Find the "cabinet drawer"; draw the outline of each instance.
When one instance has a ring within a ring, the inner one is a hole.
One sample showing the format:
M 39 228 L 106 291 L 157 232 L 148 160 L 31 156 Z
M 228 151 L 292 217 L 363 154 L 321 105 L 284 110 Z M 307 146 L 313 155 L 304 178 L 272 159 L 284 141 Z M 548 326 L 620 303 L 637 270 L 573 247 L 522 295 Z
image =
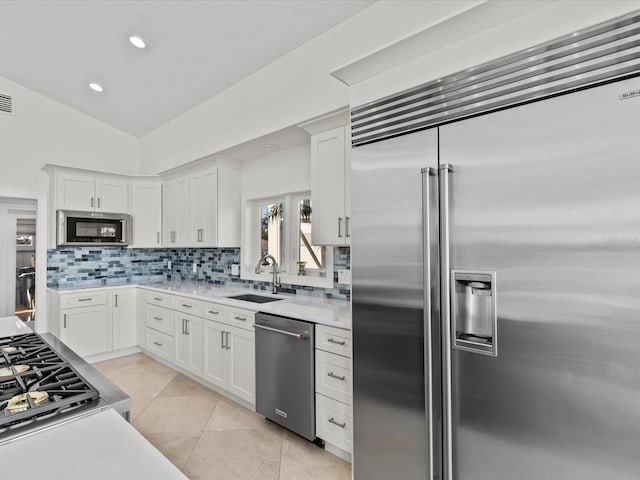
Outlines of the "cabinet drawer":
M 170 336 L 146 326 L 145 331 L 145 345 L 147 350 L 154 354 L 171 361 L 173 360 L 173 355 L 174 339 Z
M 202 301 L 191 299 L 193 298 L 176 296 L 175 297 L 174 309 L 181 312 L 191 314 L 191 315 L 202 316 L 203 305 Z
M 341 403 L 337 401 L 326 397 L 320 394 L 316 394 L 316 436 L 348 452 L 352 453 L 352 411 L 350 406 Z
M 174 305 L 174 296 L 171 294 L 164 293 L 153 291 L 147 291 L 145 298 L 147 304 L 151 304 L 160 306 L 172 309 Z
M 146 309 L 145 324 L 146 326 L 165 333 L 169 335 L 173 335 L 173 323 L 174 313 L 172 310 L 147 304 Z
M 246 329 L 253 330 L 255 319 L 255 313 L 254 311 L 232 308 L 226 322 L 237 327 Z
M 341 356 L 319 350 L 315 351 L 316 358 L 315 375 L 316 392 L 344 403 L 350 405 L 352 404 L 352 382 L 351 359 Z
M 217 321 L 227 321 L 228 312 L 223 305 L 207 302 L 203 302 L 203 311 L 202 316 L 206 319 Z
M 105 291 L 99 292 L 94 291 L 92 292 L 60 295 L 60 308 L 62 309 L 84 307 L 100 305 L 105 305 L 107 302 L 107 294 Z
M 350 358 L 352 355 L 352 342 L 351 331 L 336 328 L 323 325 L 316 325 L 315 347 L 318 349 L 344 356 Z

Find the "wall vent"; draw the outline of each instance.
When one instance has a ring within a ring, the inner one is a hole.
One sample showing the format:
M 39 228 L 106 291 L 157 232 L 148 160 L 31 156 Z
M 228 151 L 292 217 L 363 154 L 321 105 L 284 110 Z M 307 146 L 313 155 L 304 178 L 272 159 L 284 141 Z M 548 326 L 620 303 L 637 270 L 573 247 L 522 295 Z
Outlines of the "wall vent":
M 13 115 L 14 113 L 14 107 L 13 98 L 9 95 L 4 94 L 0 94 L 0 113 L 4 113 L 6 114 Z
M 356 146 L 435 127 L 455 121 L 613 81 L 640 75 L 640 10 L 563 37 L 445 77 L 353 109 L 351 113 L 352 145 Z

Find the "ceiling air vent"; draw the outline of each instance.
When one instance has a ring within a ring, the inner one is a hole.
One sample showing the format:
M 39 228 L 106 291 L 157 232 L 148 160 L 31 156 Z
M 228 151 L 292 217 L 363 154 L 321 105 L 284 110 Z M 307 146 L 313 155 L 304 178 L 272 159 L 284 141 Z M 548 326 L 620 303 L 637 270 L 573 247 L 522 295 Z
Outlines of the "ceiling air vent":
M 10 95 L 0 94 L 0 113 L 3 113 L 12 115 L 14 114 L 14 110 L 13 99 Z

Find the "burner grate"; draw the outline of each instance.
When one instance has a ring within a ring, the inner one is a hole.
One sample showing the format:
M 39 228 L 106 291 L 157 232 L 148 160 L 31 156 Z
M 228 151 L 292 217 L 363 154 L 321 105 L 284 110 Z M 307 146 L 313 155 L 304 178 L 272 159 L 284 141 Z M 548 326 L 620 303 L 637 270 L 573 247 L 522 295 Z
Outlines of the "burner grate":
M 4 374 L 0 378 L 0 434 L 64 413 L 80 408 L 93 402 L 99 398 L 99 392 L 37 334 L 26 334 L 0 338 L 0 368 Z M 13 411 L 7 408 L 12 399 L 21 394 L 27 394 L 23 401 L 27 402 L 25 410 Z M 49 400 L 38 406 L 29 393 L 46 392 Z M 17 368 L 18 365 L 27 367 L 26 371 L 23 367 Z

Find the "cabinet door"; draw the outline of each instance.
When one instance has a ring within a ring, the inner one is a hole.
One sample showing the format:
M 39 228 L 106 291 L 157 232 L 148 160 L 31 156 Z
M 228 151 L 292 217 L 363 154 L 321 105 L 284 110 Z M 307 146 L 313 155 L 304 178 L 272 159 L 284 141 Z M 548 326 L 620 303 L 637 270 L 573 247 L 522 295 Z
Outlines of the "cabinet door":
M 119 289 L 111 293 L 112 316 L 113 336 L 113 349 L 115 350 L 130 347 L 137 345 L 137 294 L 135 288 L 127 288 L 125 289 Z
M 131 194 L 132 234 L 132 242 L 130 246 L 140 248 L 156 248 L 161 246 L 162 197 L 161 184 L 133 184 Z
M 95 184 L 95 204 L 96 210 L 107 212 L 124 213 L 129 213 L 129 184 L 126 182 L 106 177 L 96 177 Z
M 227 381 L 226 366 L 226 332 L 229 328 L 225 325 L 214 321 L 204 320 L 204 353 L 203 376 L 207 381 L 222 388 L 226 388 Z
M 61 311 L 62 319 L 61 340 L 79 355 L 83 357 L 94 354 L 106 352 L 111 349 L 111 330 L 109 327 L 109 322 L 106 305 L 63 310 Z
M 228 342 L 229 342 L 227 353 L 228 355 L 228 390 L 237 396 L 253 404 L 255 403 L 255 333 L 253 332 L 229 326 L 227 329 L 230 333 Z
M 89 211 L 94 210 L 95 206 L 94 187 L 94 177 L 89 175 L 61 173 L 56 178 L 56 209 L 78 210 Z
M 186 369 L 189 361 L 189 340 L 186 331 L 187 315 L 176 312 L 174 322 L 174 362 L 176 365 Z
M 317 245 L 341 245 L 345 243 L 346 236 L 345 199 L 345 127 L 341 127 L 311 136 L 311 165 L 313 224 L 313 243 Z
M 178 212 L 177 206 L 178 198 L 178 187 L 177 183 L 165 183 L 163 186 L 163 197 L 162 202 L 163 206 L 162 210 L 163 218 L 162 225 L 163 237 L 162 241 L 164 246 L 176 246 L 177 242 Z
M 199 247 L 202 246 L 213 247 L 217 246 L 218 180 L 218 173 L 216 169 L 196 175 L 190 177 L 190 203 L 192 223 L 191 228 L 192 244 Z
M 176 207 L 177 217 L 176 221 L 177 229 L 177 242 L 178 246 L 190 246 L 191 242 L 190 229 L 191 224 L 190 211 L 189 178 L 185 177 L 178 180 L 177 183 L 177 203 Z
M 175 340 L 174 347 L 174 362 L 179 366 L 201 376 L 203 368 L 202 344 L 203 340 L 202 332 L 203 328 L 203 319 L 193 315 L 183 314 L 176 311 L 174 335 Z
M 351 245 L 351 129 L 349 126 L 345 128 L 344 153 L 344 196 L 345 234 L 345 245 Z
M 188 344 L 187 369 L 199 376 L 202 376 L 203 368 L 203 319 L 195 316 L 189 316 L 186 323 L 186 335 Z

